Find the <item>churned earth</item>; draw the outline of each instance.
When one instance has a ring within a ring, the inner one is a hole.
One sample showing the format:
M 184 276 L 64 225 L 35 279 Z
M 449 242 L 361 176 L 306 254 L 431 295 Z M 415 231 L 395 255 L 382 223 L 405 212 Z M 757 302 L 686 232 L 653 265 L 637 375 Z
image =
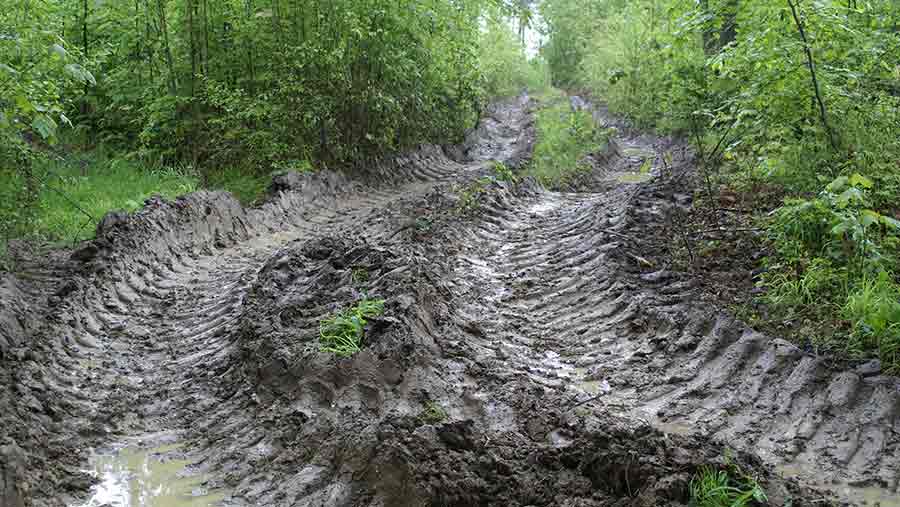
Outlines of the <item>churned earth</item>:
M 660 244 L 678 211 L 691 207 L 692 155 L 682 143 L 631 130 L 595 110 L 595 121 L 619 128 L 607 151 L 590 156 L 594 169 L 562 192 L 542 189 L 529 179 L 507 183 L 491 178 L 494 159 L 517 169 L 528 159 L 534 140 L 530 100 L 526 96 L 494 106 L 461 147 L 428 146 L 383 162 L 360 177 L 324 173 L 276 177 L 265 205 L 246 210 L 229 194 L 202 191 L 171 202 L 153 199 L 133 215 L 110 214 L 99 226 L 96 241 L 27 262 L 18 274 L 0 277 L 0 505 L 5 506 L 644 506 L 687 505 L 689 480 L 703 465 L 732 463 L 760 480 L 772 505 L 899 505 L 900 383 L 869 365 L 843 371 L 783 340 L 755 332 L 720 309 L 698 299 L 696 280 L 666 268 Z M 384 314 L 369 321 L 363 351 L 347 359 L 319 351 L 319 321 L 365 297 L 385 300 Z

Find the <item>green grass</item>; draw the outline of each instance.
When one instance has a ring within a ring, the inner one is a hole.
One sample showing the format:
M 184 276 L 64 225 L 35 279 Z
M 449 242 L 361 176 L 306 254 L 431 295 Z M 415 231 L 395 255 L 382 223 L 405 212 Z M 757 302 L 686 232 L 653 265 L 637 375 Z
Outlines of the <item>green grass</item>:
M 171 198 L 196 190 L 198 185 L 197 178 L 187 172 L 170 168 L 158 168 L 148 169 L 123 159 L 95 160 L 88 159 L 79 164 L 46 161 L 34 164 L 33 170 L 38 179 L 37 194 L 32 207 L 25 211 L 19 200 L 26 182 L 19 172 L 7 171 L 0 182 L 0 195 L 11 197 L 20 208 L 3 209 L 3 213 L 19 219 L 15 229 L 6 231 L 11 237 L 30 238 L 53 242 L 89 239 L 94 236 L 96 224 L 108 212 L 114 210 L 134 211 L 143 205 L 144 200 L 155 194 Z
M 205 184 L 206 188 L 219 190 L 225 190 L 231 192 L 244 206 L 250 206 L 258 202 L 260 198 L 265 192 L 272 178 L 272 175 L 261 175 L 254 172 L 237 168 L 230 168 L 212 172 L 206 176 Z
M 544 93 L 538 100 L 542 103 L 536 116 L 537 142 L 532 160 L 526 174 L 534 177 L 542 184 L 549 187 L 557 187 L 565 183 L 578 174 L 591 168 L 580 162 L 586 154 L 602 150 L 606 142 L 606 134 L 597 129 L 589 111 L 572 111 L 568 98 L 565 94 L 558 91 Z
M 349 357 L 360 351 L 364 341 L 366 319 L 383 314 L 385 300 L 365 299 L 360 301 L 354 306 L 339 312 L 320 322 L 319 332 L 320 338 L 320 351 L 332 353 L 340 357 Z
M 695 474 L 690 483 L 690 507 L 745 507 L 759 503 L 766 504 L 766 494 L 754 479 L 743 474 L 735 466 L 729 466 L 727 471 L 709 466 L 704 466 Z

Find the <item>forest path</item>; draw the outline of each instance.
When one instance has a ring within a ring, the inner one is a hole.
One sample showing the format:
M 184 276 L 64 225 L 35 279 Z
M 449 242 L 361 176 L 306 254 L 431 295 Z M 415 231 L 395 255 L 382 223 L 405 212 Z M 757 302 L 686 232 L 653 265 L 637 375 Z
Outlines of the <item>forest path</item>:
M 580 192 L 550 192 L 531 183 L 478 182 L 491 172 L 489 160 L 522 160 L 534 139 L 526 97 L 496 107 L 467 144 L 472 162 L 454 163 L 439 149 L 425 147 L 382 168 L 385 184 L 364 184 L 331 174 L 286 178 L 267 204 L 247 211 L 223 194 L 199 193 L 174 203 L 154 202 L 135 216 L 115 220 L 101 228 L 100 239 L 63 267 L 28 269 L 10 288 L 21 291 L 20 320 L 41 345 L 23 352 L 11 389 L 21 401 L 1 416 L 17 446 L 0 449 L 30 464 L 12 471 L 36 486 L 27 495 L 30 505 L 102 506 L 307 505 L 676 505 L 685 500 L 686 482 L 698 466 L 722 458 L 724 444 L 750 455 L 734 458 L 752 467 L 755 458 L 855 504 L 897 505 L 900 389 L 896 380 L 873 371 L 838 371 L 787 342 L 755 333 L 711 305 L 697 301 L 694 281 L 657 264 L 650 253 L 676 208 L 691 204 L 680 174 L 692 164 L 679 143 L 621 128 L 607 154 L 596 154 L 595 170 L 579 183 Z M 347 360 L 318 352 L 318 321 L 367 294 L 387 299 L 385 317 L 373 320 L 364 351 Z M 88 446 L 98 449 L 89 460 L 102 481 L 86 502 L 76 499 L 87 484 L 77 469 Z M 475 197 L 472 210 L 458 211 L 463 194 Z M 770 472 L 764 479 L 775 490 L 785 486 Z M 597 111 L 598 122 L 613 123 Z

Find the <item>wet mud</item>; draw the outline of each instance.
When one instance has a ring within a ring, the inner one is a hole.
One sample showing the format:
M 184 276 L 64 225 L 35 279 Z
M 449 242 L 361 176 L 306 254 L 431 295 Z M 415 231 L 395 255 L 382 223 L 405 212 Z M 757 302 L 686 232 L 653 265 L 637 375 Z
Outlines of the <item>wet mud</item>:
M 473 202 L 472 184 L 491 173 L 492 159 L 517 168 L 528 159 L 535 138 L 528 98 L 495 105 L 461 147 L 428 146 L 377 164 L 364 179 L 329 173 L 278 176 L 264 205 L 246 210 L 229 194 L 201 191 L 171 202 L 153 199 L 134 215 L 109 215 L 98 228 L 98 240 L 30 262 L 18 273 L 0 281 L 0 506 L 98 506 L 104 482 L 119 480 L 129 499 L 103 500 L 110 505 L 190 505 L 341 506 L 622 506 L 687 505 L 689 479 L 702 465 L 732 462 L 759 478 L 773 505 L 861 504 L 874 499 L 891 506 L 898 492 L 898 382 L 874 369 L 839 371 L 783 340 L 758 334 L 708 303 L 699 303 L 692 278 L 666 269 L 658 245 L 674 209 L 690 207 L 691 154 L 681 143 L 621 128 L 606 153 L 593 154 L 595 170 L 564 192 L 544 190 L 528 179 L 516 184 L 481 180 Z M 362 352 L 344 359 L 319 351 L 319 321 L 365 297 L 385 299 L 385 312 L 368 323 Z M 160 502 L 140 500 L 140 480 L 152 491 L 160 476 L 173 488 Z M 597 109 L 596 121 L 615 124 Z

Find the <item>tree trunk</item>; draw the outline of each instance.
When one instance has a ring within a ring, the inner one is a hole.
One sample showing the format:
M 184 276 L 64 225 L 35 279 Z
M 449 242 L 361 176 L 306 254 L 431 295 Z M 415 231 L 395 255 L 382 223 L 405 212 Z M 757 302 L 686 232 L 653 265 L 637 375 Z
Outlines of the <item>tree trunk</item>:
M 157 7 L 160 26 L 159 28 L 163 35 L 164 50 L 168 72 L 169 90 L 170 95 L 175 96 L 177 92 L 177 85 L 172 54 L 169 42 L 168 31 L 166 19 L 164 0 L 157 0 Z

